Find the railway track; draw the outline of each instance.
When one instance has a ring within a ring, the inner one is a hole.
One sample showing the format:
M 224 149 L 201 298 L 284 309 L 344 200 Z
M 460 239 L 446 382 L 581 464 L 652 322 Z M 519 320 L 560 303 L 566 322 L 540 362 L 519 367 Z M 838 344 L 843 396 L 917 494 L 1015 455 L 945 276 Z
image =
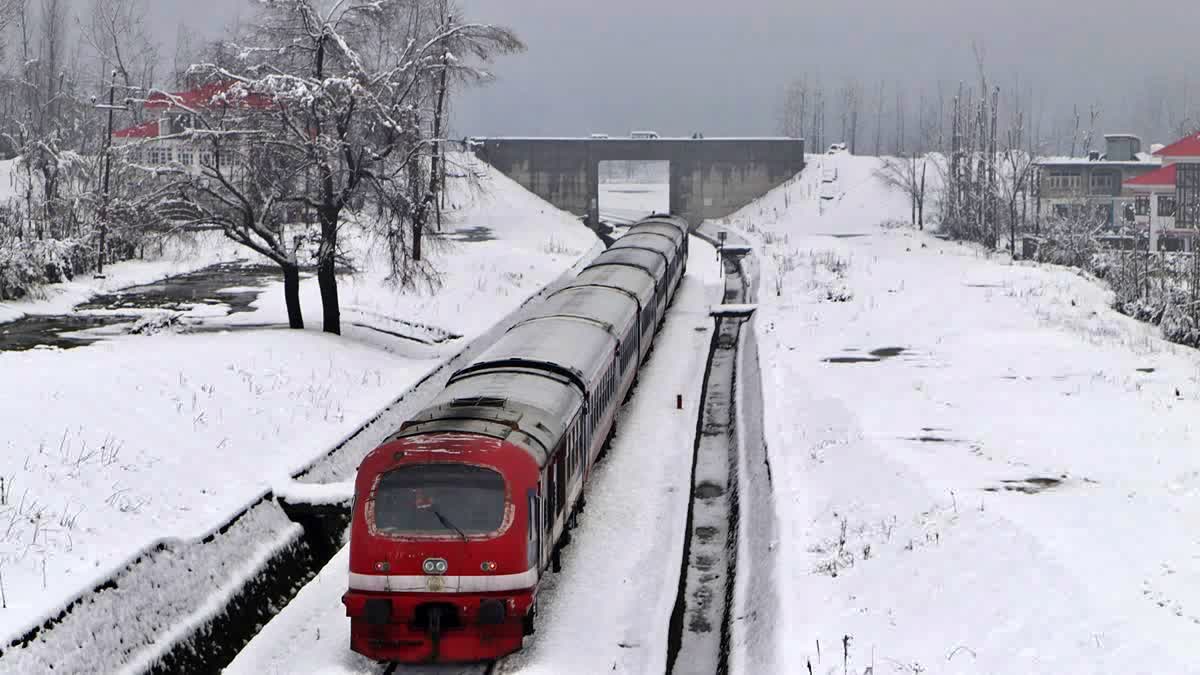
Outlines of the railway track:
M 692 470 L 692 485 L 678 593 L 668 632 L 667 672 L 673 674 L 728 673 L 740 545 L 741 474 L 745 463 L 739 443 L 737 385 L 740 341 L 744 323 L 753 310 L 755 287 L 745 256 L 750 252 L 734 234 L 728 232 L 718 240 L 715 231 L 702 229 L 694 233 L 721 250 L 726 282 L 723 307 L 715 307 L 713 313 L 716 324 L 704 379 L 701 411 L 698 419 Z

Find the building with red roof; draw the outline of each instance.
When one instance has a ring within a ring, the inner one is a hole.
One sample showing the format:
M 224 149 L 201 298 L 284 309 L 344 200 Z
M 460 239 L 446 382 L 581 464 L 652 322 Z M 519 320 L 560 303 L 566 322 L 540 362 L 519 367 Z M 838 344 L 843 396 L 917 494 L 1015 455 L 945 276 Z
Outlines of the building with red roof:
M 212 161 L 211 152 L 187 139 L 167 138 L 193 127 L 195 113 L 229 107 L 240 109 L 269 110 L 274 104 L 269 96 L 245 92 L 233 82 L 219 82 L 204 85 L 187 91 L 173 93 L 153 92 L 144 102 L 143 109 L 155 117 L 134 126 L 116 131 L 112 135 L 114 146 L 133 146 L 126 151 L 133 162 L 151 165 L 181 164 L 198 173 L 202 165 Z
M 1164 164 L 1185 163 L 1200 163 L 1200 134 L 1192 134 L 1156 151 L 1154 155 L 1161 158 Z
M 1135 195 L 1135 221 L 1148 229 L 1152 249 L 1195 250 L 1197 234 L 1200 227 L 1200 134 L 1191 134 L 1155 151 L 1153 155 L 1161 161 L 1161 167 L 1153 172 L 1125 181 L 1124 187 Z

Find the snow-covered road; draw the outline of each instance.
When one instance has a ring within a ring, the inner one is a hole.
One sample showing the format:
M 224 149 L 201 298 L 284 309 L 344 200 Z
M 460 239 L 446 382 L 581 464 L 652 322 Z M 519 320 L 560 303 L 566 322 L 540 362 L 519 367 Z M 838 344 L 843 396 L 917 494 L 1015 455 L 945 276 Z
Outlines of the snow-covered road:
M 840 157 L 840 196 L 820 215 L 811 194 L 817 167 L 731 220 L 756 240 L 767 266 L 757 318 L 764 368 L 765 417 L 780 522 L 781 662 L 785 672 L 855 672 L 996 673 L 1200 673 L 1200 501 L 1200 424 L 1200 353 L 1162 342 L 1155 330 L 1114 313 L 1103 288 L 1067 269 L 1018 264 L 905 228 L 879 227 L 908 213 L 904 197 L 884 189 L 872 176 L 877 159 Z
M 688 272 L 631 399 L 622 409 L 616 434 L 606 457 L 597 467 L 587 489 L 587 508 L 563 553 L 563 572 L 549 576 L 539 596 L 538 630 L 520 653 L 502 662 L 498 673 L 566 673 L 663 672 L 667 624 L 675 598 L 688 496 L 690 463 L 700 387 L 712 329 L 707 307 L 720 297 L 722 275 L 712 247 L 693 238 Z M 251 643 L 228 669 L 228 673 L 375 673 L 379 667 L 349 652 L 349 625 L 339 600 L 347 582 L 345 549 Z M 675 409 L 676 395 L 684 395 L 684 409 Z

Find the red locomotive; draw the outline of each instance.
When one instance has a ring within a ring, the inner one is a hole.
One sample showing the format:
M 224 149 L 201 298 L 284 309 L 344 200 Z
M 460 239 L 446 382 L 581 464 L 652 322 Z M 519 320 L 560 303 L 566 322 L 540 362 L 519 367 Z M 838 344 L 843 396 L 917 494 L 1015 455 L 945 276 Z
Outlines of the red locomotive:
M 548 566 L 558 571 L 560 549 L 582 501 L 584 484 L 615 423 L 617 409 L 629 391 L 683 275 L 688 253 L 687 222 L 672 216 L 652 216 L 634 226 L 566 286 L 545 298 L 483 354 L 452 376 L 435 401 L 364 458 L 357 473 L 351 528 L 349 589 L 342 598 L 351 621 L 351 649 L 376 660 L 396 662 L 465 662 L 494 659 L 521 649 L 523 637 L 533 632 L 539 579 Z

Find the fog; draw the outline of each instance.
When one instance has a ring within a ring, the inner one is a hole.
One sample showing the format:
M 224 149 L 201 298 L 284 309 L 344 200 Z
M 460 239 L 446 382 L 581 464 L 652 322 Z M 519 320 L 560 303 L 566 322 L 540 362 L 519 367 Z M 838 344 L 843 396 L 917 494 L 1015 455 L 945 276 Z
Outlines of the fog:
M 994 84 L 1009 92 L 1019 87 L 1043 129 L 1065 123 L 1073 105 L 1101 107 L 1099 131 L 1132 131 L 1165 142 L 1166 129 L 1200 109 L 1200 77 L 1187 91 L 1185 72 L 1200 73 L 1200 50 L 1193 48 L 1200 10 L 1183 0 L 1160 0 L 1150 9 L 1132 9 L 1128 2 L 1089 0 L 979 2 L 975 0 L 845 0 L 823 3 L 771 0 L 714 1 L 710 0 L 607 0 L 601 4 L 555 0 L 461 0 L 468 19 L 507 24 L 527 41 L 529 51 L 494 62 L 495 82 L 460 95 L 453 105 L 454 132 L 461 135 L 623 133 L 645 127 L 666 134 L 775 134 L 778 102 L 787 81 L 804 74 L 820 77 L 831 92 L 853 77 L 865 90 L 863 125 L 874 125 L 874 99 L 881 80 L 886 84 L 885 99 L 893 103 L 897 85 L 914 101 L 923 93 L 934 98 L 939 82 L 948 93 L 958 80 L 977 77 L 972 41 L 982 46 L 986 68 Z M 182 20 L 194 34 L 212 36 L 238 12 L 249 15 L 253 3 L 243 0 L 154 0 L 152 18 L 167 54 L 172 53 L 177 24 Z

